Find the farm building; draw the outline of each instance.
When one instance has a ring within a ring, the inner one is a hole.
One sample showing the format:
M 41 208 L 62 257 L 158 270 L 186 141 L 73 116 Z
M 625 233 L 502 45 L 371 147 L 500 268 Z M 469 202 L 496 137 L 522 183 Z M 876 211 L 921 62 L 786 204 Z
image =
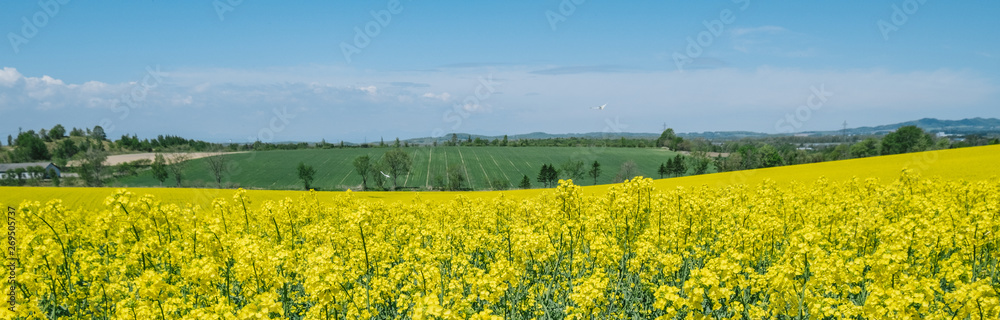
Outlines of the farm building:
M 24 170 L 21 175 L 21 179 L 28 179 L 32 178 L 31 173 L 28 169 L 34 167 L 42 167 L 46 173 L 45 177 L 50 170 L 55 172 L 55 174 L 61 177 L 61 171 L 59 167 L 50 162 L 38 162 L 36 163 L 0 163 L 0 179 L 4 179 L 8 177 L 8 174 L 13 174 L 13 171 L 20 169 Z

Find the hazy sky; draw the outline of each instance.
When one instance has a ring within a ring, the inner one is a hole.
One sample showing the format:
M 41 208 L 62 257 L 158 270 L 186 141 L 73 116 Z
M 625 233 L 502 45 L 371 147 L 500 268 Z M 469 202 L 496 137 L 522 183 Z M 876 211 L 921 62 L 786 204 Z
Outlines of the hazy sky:
M 512 134 L 534 132 L 571 133 L 610 131 L 659 132 L 665 123 L 679 132 L 745 130 L 771 133 L 838 129 L 845 120 L 851 127 L 892 123 L 923 118 L 1000 117 L 1000 1 L 975 1 L 629 1 L 559 0 L 531 1 L 270 1 L 258 0 L 174 1 L 42 1 L 6 1 L 0 11 L 0 29 L 6 41 L 0 44 L 0 135 L 16 134 L 19 126 L 28 129 L 102 125 L 112 138 L 135 133 L 141 138 L 170 134 L 212 141 L 353 141 L 421 137 L 447 133 Z M 606 103 L 604 111 L 591 109 Z

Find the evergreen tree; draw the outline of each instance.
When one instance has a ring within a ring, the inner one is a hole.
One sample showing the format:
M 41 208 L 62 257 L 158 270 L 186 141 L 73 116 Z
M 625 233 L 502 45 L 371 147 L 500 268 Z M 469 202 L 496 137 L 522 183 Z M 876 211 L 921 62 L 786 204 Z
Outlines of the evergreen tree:
M 599 162 L 595 160 L 593 164 L 592 163 L 592 168 L 588 171 L 589 176 L 593 178 L 594 185 L 598 184 L 597 183 L 597 179 L 599 176 L 601 172 L 600 166 L 601 168 L 601 166 Z
M 547 172 L 548 174 L 548 165 L 544 163 L 540 170 L 539 174 L 537 178 L 537 181 L 543 184 L 544 187 L 547 187 L 548 177 Z
M 687 168 L 684 157 L 679 154 L 678 153 L 673 160 L 672 166 L 669 169 L 672 174 L 676 176 L 682 176 L 686 174 Z
M 530 180 L 527 175 L 524 175 L 520 183 L 519 188 L 524 189 L 529 189 L 531 188 L 531 184 Z

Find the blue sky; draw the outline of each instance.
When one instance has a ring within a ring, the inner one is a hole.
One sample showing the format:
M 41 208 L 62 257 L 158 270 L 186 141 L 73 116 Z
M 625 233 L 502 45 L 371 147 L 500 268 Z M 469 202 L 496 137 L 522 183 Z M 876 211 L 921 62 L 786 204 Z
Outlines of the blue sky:
M 895 1 L 593 1 L 287 1 L 239 0 L 195 1 L 86 1 L 45 0 L 5 3 L 0 11 L 0 31 L 5 37 L 0 46 L 0 135 L 16 134 L 17 129 L 51 128 L 57 122 L 69 127 L 104 126 L 113 138 L 127 133 L 149 138 L 166 133 L 213 141 L 356 141 L 429 136 L 452 132 L 491 134 L 601 132 L 659 132 L 665 123 L 681 132 L 744 130 L 772 133 L 838 129 L 845 120 L 850 126 L 877 125 L 931 117 L 946 119 L 1000 116 L 1000 44 L 996 35 L 1000 28 L 1000 1 Z M 590 108 L 608 103 L 604 111 Z

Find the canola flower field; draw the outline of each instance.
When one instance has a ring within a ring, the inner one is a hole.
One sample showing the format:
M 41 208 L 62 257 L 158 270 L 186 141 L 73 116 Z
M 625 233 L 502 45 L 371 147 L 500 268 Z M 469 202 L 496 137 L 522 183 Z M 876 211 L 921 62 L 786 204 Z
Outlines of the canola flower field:
M 1000 275 L 997 268 L 1000 225 L 1000 185 L 994 167 L 979 165 L 997 157 L 997 149 L 993 147 L 944 153 L 895 171 L 889 179 L 876 173 L 854 178 L 797 175 L 798 179 L 783 180 L 780 170 L 810 170 L 807 166 L 746 175 L 739 184 L 673 186 L 643 178 L 592 190 L 562 180 L 558 188 L 530 193 L 459 194 L 445 200 L 422 194 L 389 201 L 358 193 L 302 192 L 275 200 L 245 190 L 231 191 L 204 204 L 180 204 L 135 190 L 103 189 L 107 196 L 97 205 L 29 198 L 14 204 L 0 196 L 0 205 L 13 207 L 16 226 L 15 246 L 4 251 L 5 261 L 16 261 L 16 284 L 3 289 L 14 294 L 16 306 L 0 310 L 2 319 L 64 318 L 69 319 L 345 319 L 366 318 L 441 319 L 904 319 L 995 319 L 1000 317 Z M 855 174 L 894 159 L 884 157 L 850 163 Z M 964 157 L 968 166 L 942 168 L 942 164 L 960 163 Z M 733 180 L 712 174 L 698 179 Z

